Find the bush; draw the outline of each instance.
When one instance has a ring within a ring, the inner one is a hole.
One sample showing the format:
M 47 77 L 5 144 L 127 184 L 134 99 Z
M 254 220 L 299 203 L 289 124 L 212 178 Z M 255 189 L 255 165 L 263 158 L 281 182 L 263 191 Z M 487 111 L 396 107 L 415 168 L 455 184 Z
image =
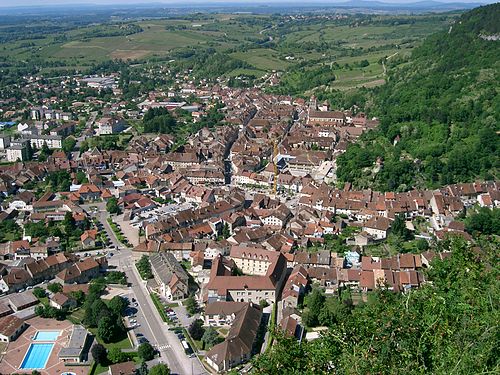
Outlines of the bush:
M 140 358 L 144 361 L 148 361 L 153 359 L 154 357 L 155 351 L 151 344 L 147 343 L 144 343 L 139 346 L 138 350 L 138 354 Z
M 101 344 L 97 343 L 92 347 L 91 352 L 92 356 L 97 364 L 101 364 L 101 365 L 105 363 L 107 359 L 107 351 L 105 347 Z
M 57 283 L 50 283 L 52 284 L 48 284 L 47 288 L 50 292 L 55 293 L 61 292 L 63 288 L 61 284 Z
M 128 360 L 128 355 L 125 353 L 121 351 L 121 349 L 115 347 L 111 349 L 110 349 L 108 353 L 107 357 L 109 361 L 110 362 L 114 364 L 124 362 Z
M 45 290 L 39 287 L 35 287 L 33 290 L 33 295 L 38 299 L 46 297 L 46 293 Z
M 194 340 L 200 340 L 203 336 L 205 331 L 203 327 L 203 321 L 200 319 L 196 319 L 198 320 L 193 321 L 189 327 L 188 331 L 191 336 Z

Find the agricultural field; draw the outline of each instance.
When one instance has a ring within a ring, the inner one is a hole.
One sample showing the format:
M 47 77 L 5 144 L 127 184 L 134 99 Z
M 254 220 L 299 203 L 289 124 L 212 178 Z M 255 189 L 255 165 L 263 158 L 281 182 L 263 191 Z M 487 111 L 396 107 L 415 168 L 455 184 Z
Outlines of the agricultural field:
M 45 69 L 63 69 L 67 67 L 81 70 L 109 60 L 128 60 L 148 64 L 152 61 L 176 61 L 171 66 L 178 71 L 188 69 L 198 70 L 199 75 L 209 79 L 225 76 L 229 78 L 245 76 L 257 79 L 273 71 L 281 72 L 286 83 L 288 74 L 290 80 L 310 79 L 307 72 L 330 67 L 329 79 L 321 85 L 324 90 L 346 90 L 383 84 L 387 68 L 383 63 L 387 57 L 404 59 L 426 35 L 446 28 L 456 15 L 388 16 L 370 16 L 354 15 L 333 19 L 316 18 L 294 19 L 286 16 L 268 15 L 248 15 L 208 14 L 176 19 L 172 18 L 111 21 L 83 25 L 67 21 L 57 25 L 45 21 L 35 22 L 24 31 L 13 32 L 11 27 L 0 24 L 0 40 L 4 41 L 0 49 L 0 62 L 5 62 L 7 66 L 32 63 L 39 64 Z M 301 93 L 308 94 L 310 87 L 299 84 L 293 89 L 283 86 L 283 94 L 288 89 L 293 94 Z M 227 66 L 221 67 L 221 61 L 227 62 Z

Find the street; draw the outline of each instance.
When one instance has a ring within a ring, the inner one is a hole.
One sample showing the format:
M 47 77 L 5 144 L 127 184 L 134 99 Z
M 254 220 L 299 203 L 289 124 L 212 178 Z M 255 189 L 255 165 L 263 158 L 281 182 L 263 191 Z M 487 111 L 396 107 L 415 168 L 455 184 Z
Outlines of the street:
M 111 243 L 115 245 L 117 250 L 109 260 L 109 264 L 116 267 L 116 270 L 125 272 L 128 280 L 131 286 L 131 298 L 135 298 L 138 306 L 133 308 L 137 309 L 134 318 L 140 326 L 136 330 L 151 342 L 151 344 L 157 348 L 160 354 L 160 361 L 166 363 L 169 367 L 172 374 L 186 375 L 191 374 L 199 375 L 208 373 L 204 368 L 197 357 L 190 358 L 186 355 L 180 342 L 174 332 L 168 330 L 168 325 L 162 320 L 155 307 L 149 295 L 146 285 L 141 279 L 133 263 L 131 250 L 121 246 L 106 220 L 110 216 L 105 210 L 104 203 L 86 205 L 85 209 L 90 211 L 90 206 L 97 206 L 99 211 L 95 215 L 102 224 L 110 239 Z

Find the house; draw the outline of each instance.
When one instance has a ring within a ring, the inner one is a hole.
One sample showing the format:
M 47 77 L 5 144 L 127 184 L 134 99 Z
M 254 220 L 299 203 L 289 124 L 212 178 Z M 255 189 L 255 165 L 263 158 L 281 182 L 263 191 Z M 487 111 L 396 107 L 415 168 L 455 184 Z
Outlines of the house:
M 379 240 L 386 239 L 392 223 L 390 219 L 383 217 L 374 217 L 363 224 L 362 230 L 373 237 L 374 239 Z
M 97 229 L 92 229 L 90 230 L 86 230 L 81 236 L 81 241 L 84 248 L 93 247 L 97 246 L 96 245 L 97 233 Z
M 205 358 L 209 366 L 218 372 L 228 371 L 232 368 L 241 364 L 249 360 L 255 351 L 254 346 L 261 321 L 262 311 L 259 306 L 248 303 L 236 316 L 225 340 L 211 348 L 207 353 Z
M 28 326 L 26 322 L 14 315 L 11 315 L 0 318 L 0 342 L 8 342 L 15 341 L 19 336 Z
M 271 263 L 275 262 L 280 253 L 274 252 L 263 248 L 257 247 L 235 246 L 231 246 L 230 256 L 234 261 L 237 267 L 246 275 L 265 275 Z
M 74 325 L 72 331 L 69 341 L 66 346 L 60 349 L 58 356 L 59 360 L 69 364 L 74 363 L 80 363 L 88 361 L 88 354 L 89 350 L 92 345 L 93 339 L 89 333 L 83 326 L 79 325 Z
M 27 290 L 21 293 L 16 293 L 9 295 L 8 299 L 9 301 L 9 305 L 14 312 L 17 312 L 38 304 L 39 300 L 34 296 L 31 290 Z
M 53 307 L 60 310 L 65 309 L 70 309 L 76 307 L 76 301 L 72 298 L 60 292 L 57 293 L 51 298 L 49 304 Z
M 237 315 L 240 312 L 246 307 L 248 303 L 243 302 L 225 301 L 219 301 L 208 304 L 206 307 L 203 315 L 204 325 L 209 326 L 214 326 L 218 327 L 223 326 L 231 326 Z
M 287 262 L 285 257 L 280 252 L 278 255 L 269 265 L 265 275 L 255 275 L 233 276 L 230 270 L 227 269 L 225 259 L 220 255 L 216 257 L 212 263 L 211 273 L 209 282 L 206 287 L 207 292 L 206 297 L 206 302 L 211 303 L 218 301 L 229 301 L 250 302 L 258 304 L 263 300 L 270 304 L 275 303 L 281 290 L 286 273 Z
M 106 117 L 97 121 L 98 131 L 96 132 L 100 135 L 105 135 L 114 134 L 122 132 L 125 128 L 125 123 L 123 119 L 121 118 L 112 118 Z
M 156 282 L 159 286 L 160 293 L 168 299 L 171 300 L 181 299 L 187 297 L 188 291 L 188 280 L 189 278 L 186 272 L 175 258 L 174 255 L 168 252 L 161 252 L 151 255 L 150 260 L 152 272 Z
M 87 283 L 91 280 L 99 276 L 101 265 L 98 261 L 92 258 L 87 258 L 76 263 L 58 273 L 55 277 L 55 281 L 62 284 L 83 283 Z M 107 264 L 106 258 L 99 258 L 100 263 L 101 261 Z
M 124 362 L 110 365 L 108 370 L 108 374 L 111 375 L 135 375 L 136 373 L 136 369 L 135 362 L 131 361 L 126 361 L 128 362 Z

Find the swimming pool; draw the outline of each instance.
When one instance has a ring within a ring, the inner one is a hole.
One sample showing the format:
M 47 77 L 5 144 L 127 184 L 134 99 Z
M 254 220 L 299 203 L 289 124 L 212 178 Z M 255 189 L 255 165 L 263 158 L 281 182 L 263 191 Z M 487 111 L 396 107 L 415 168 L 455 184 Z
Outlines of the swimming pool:
M 34 337 L 33 336 L 33 341 L 56 341 L 61 332 L 59 331 L 37 331 Z
M 20 367 L 22 369 L 44 369 L 49 358 L 54 345 L 53 343 L 31 343 Z

